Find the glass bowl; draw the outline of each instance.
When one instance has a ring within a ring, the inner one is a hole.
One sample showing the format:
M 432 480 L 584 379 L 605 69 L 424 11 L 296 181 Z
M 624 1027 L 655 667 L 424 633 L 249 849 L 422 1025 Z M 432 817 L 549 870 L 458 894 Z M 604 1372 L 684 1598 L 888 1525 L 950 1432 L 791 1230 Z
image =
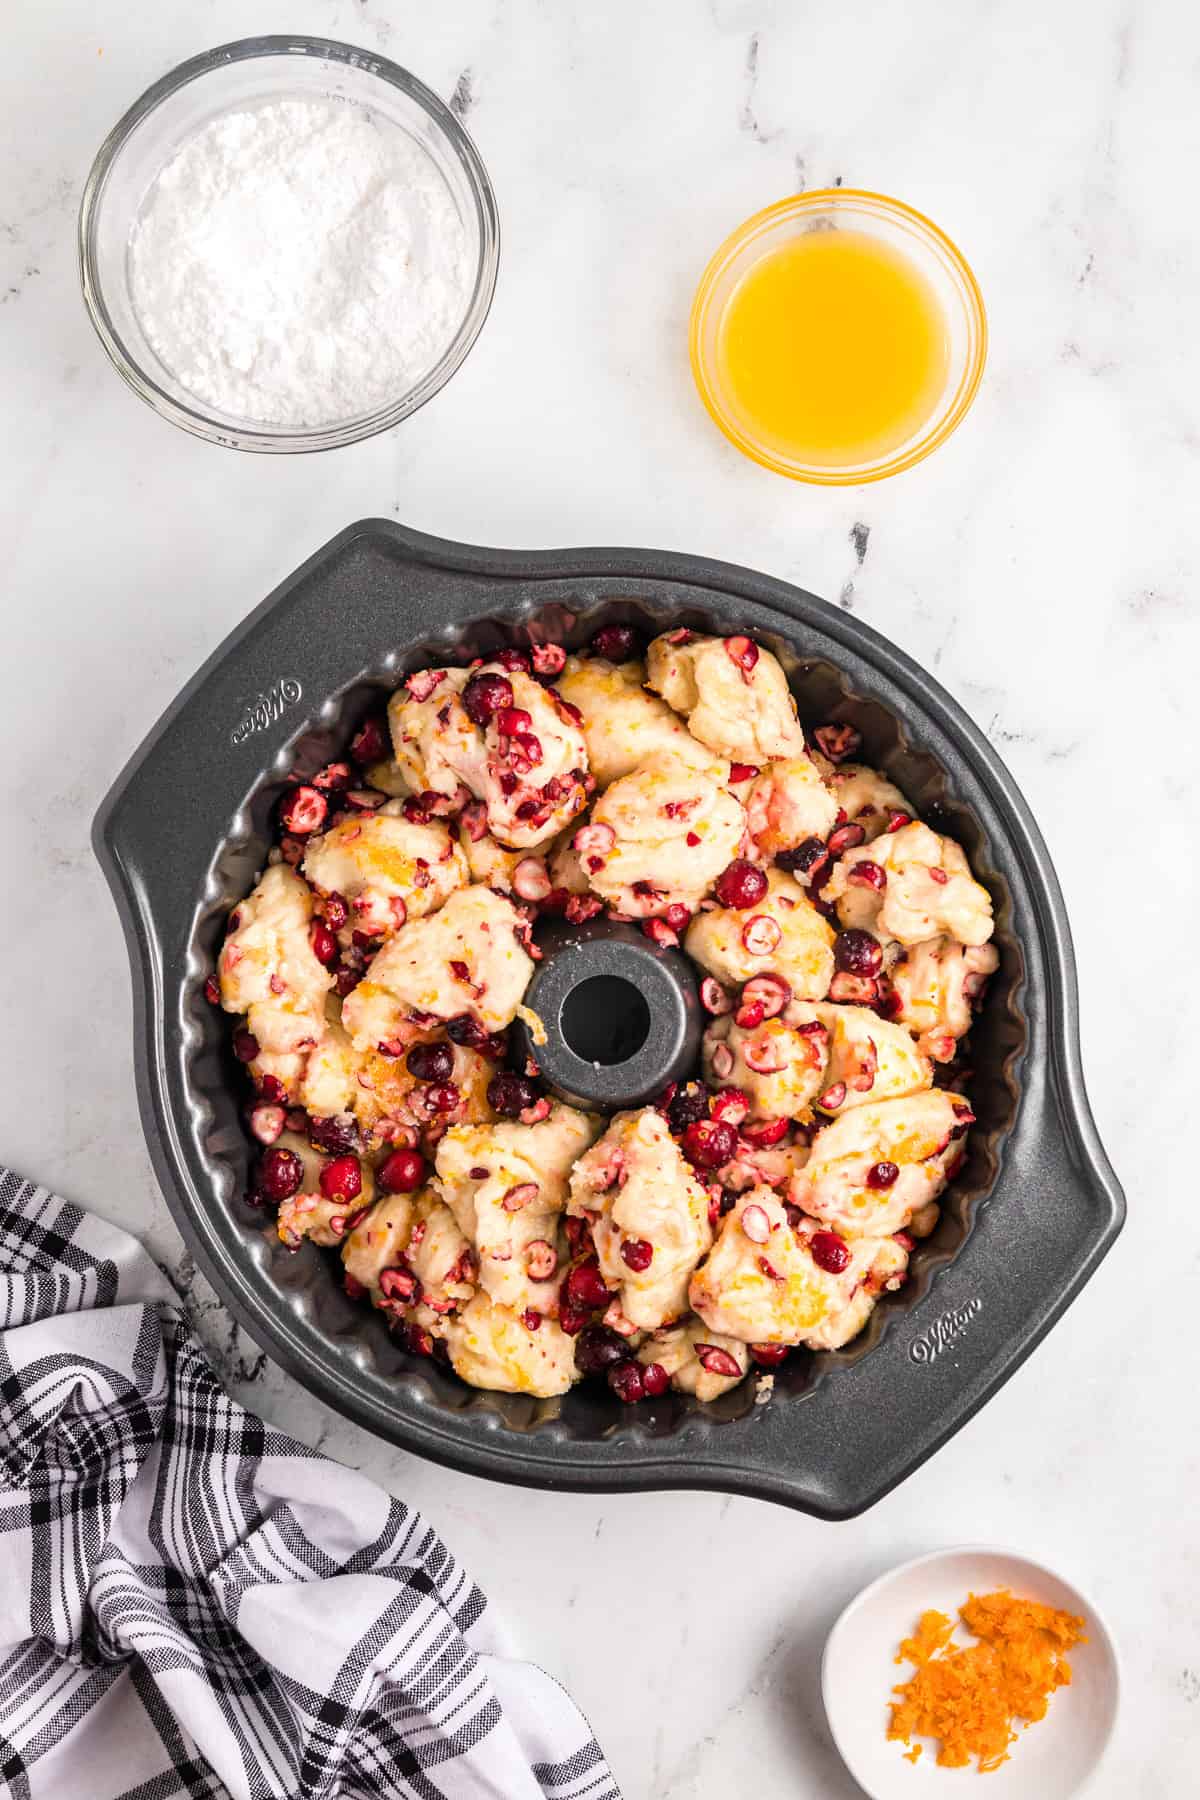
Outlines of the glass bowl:
M 701 278 L 691 312 L 689 349 L 693 374 L 702 399 L 714 422 L 741 451 L 764 466 L 797 480 L 826 485 L 849 485 L 877 480 L 912 466 L 945 441 L 966 415 L 978 387 L 986 360 L 987 330 L 985 309 L 975 276 L 957 248 L 931 221 L 902 202 L 868 191 L 828 188 L 790 197 L 750 217 L 720 245 Z M 735 411 L 724 387 L 718 352 L 723 313 L 740 280 L 761 257 L 812 230 L 851 229 L 870 234 L 906 256 L 931 285 L 946 322 L 949 355 L 945 382 L 933 411 L 906 440 L 875 460 L 835 465 L 806 463 L 756 439 Z
M 447 107 L 412 74 L 383 58 L 335 41 L 299 36 L 267 36 L 227 44 L 185 62 L 149 88 L 114 127 L 97 154 L 84 189 L 79 220 L 78 256 L 83 295 L 93 324 L 112 363 L 134 392 L 166 419 L 207 440 L 238 449 L 269 452 L 321 450 L 356 442 L 396 425 L 437 393 L 464 360 L 486 319 L 495 286 L 499 252 L 498 214 L 492 186 L 473 142 Z M 204 125 L 227 112 L 285 98 L 333 98 L 366 109 L 400 130 L 428 156 L 444 180 L 462 221 L 475 273 L 462 319 L 440 358 L 416 383 L 383 406 L 316 426 L 280 426 L 221 413 L 187 390 L 163 364 L 146 335 L 132 301 L 128 252 L 131 229 L 149 185 L 182 144 Z

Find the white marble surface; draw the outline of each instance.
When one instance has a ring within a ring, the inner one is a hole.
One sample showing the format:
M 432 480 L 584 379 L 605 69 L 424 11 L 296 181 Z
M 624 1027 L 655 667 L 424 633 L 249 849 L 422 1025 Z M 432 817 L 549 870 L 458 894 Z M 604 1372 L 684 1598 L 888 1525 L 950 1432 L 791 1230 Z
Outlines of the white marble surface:
M 825 1732 L 815 1680 L 824 1630 L 856 1586 L 902 1556 L 959 1539 L 993 1539 L 1059 1562 L 1103 1603 L 1122 1640 L 1126 1683 L 1119 1742 L 1094 1792 L 1120 1800 L 1192 1795 L 1200 1724 L 1194 1289 L 1200 1258 L 1188 1051 L 1188 944 L 1194 932 L 1198 514 L 1200 249 L 1191 181 L 1200 151 L 1200 14 L 1185 0 L 1045 0 L 1041 6 L 854 0 L 832 7 L 736 0 L 642 6 L 414 0 L 43 1 L 8 9 L 0 81 L 0 540 L 4 548 L 4 1031 L 0 1155 L 143 1234 L 182 1283 L 220 1369 L 255 1406 L 424 1507 L 507 1613 L 526 1651 L 567 1681 L 592 1719 L 631 1800 L 854 1795 Z M 121 763 L 196 664 L 271 585 L 349 519 L 376 512 L 449 536 L 516 545 L 605 542 L 681 547 L 754 564 L 840 599 L 939 672 L 1004 753 L 1046 831 L 1071 907 L 1081 968 L 1085 1059 L 1098 1121 L 1131 1203 L 1125 1237 L 1064 1322 L 984 1413 L 902 1489 L 857 1522 L 833 1528 L 759 1503 L 699 1495 L 593 1498 L 529 1494 L 442 1472 L 345 1426 L 267 1364 L 193 1277 L 151 1173 L 134 1108 L 125 950 L 87 839 L 93 809 Z M 178 59 L 249 30 L 315 30 L 384 50 L 462 103 L 499 193 L 505 242 L 495 312 L 452 388 L 394 435 L 329 457 L 243 458 L 177 434 L 130 396 L 105 364 L 76 293 L 73 220 L 90 155 L 127 102 Z M 991 312 L 992 358 L 973 416 L 924 468 L 860 492 L 806 491 L 743 462 L 708 425 L 690 385 L 683 340 L 690 290 L 711 248 L 740 217 L 792 189 L 835 182 L 893 190 L 940 220 L 973 259 Z

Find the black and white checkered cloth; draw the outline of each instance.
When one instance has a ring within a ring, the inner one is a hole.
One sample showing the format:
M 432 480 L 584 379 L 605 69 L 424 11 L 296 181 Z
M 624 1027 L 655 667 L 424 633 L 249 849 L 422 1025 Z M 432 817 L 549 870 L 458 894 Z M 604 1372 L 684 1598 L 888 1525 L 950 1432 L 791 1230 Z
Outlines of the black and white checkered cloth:
M 329 1462 L 247 1412 L 222 1390 L 183 1321 L 171 1288 L 129 1235 L 0 1169 L 0 1794 L 19 1800 L 322 1800 L 621 1800 L 611 1773 L 586 1723 L 563 1690 L 538 1668 L 506 1658 L 481 1622 L 486 1600 L 421 1517 L 356 1473 Z

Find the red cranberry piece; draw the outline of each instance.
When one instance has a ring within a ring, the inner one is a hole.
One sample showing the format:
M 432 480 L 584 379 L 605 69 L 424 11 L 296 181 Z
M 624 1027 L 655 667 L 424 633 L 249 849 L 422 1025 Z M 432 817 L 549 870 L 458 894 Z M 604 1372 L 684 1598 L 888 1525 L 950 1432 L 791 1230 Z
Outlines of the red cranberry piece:
M 302 1133 L 307 1129 L 308 1117 L 306 1110 L 302 1107 L 298 1106 L 290 1109 L 286 1115 L 286 1125 L 288 1130 L 298 1133 Z
M 694 1347 L 696 1355 L 702 1366 L 708 1372 L 732 1379 L 740 1378 L 742 1371 L 738 1363 L 732 1354 L 717 1346 L 697 1342 Z
M 249 1063 L 255 1060 L 261 1052 L 257 1038 L 247 1028 L 239 1028 L 233 1035 L 233 1051 L 238 1060 L 244 1063 Z
M 588 1325 L 593 1309 L 573 1304 L 568 1297 L 562 1296 L 559 1305 L 559 1325 L 565 1334 L 574 1337 L 581 1333 Z
M 558 644 L 539 644 L 532 647 L 532 659 L 534 672 L 539 675 L 553 677 L 559 674 L 565 666 L 566 656 L 565 650 Z
M 864 859 L 857 862 L 847 870 L 846 879 L 848 884 L 882 892 L 886 886 L 887 879 L 885 870 L 878 864 L 868 859 Z
M 416 1297 L 419 1283 L 410 1270 L 397 1267 L 391 1267 L 381 1270 L 379 1277 L 379 1288 L 386 1299 L 404 1304 L 410 1302 Z
M 363 970 L 348 968 L 343 968 L 338 971 L 335 980 L 335 987 L 339 996 L 344 999 L 358 986 L 363 977 Z
M 512 705 L 507 705 L 500 708 L 494 715 L 494 721 L 500 736 L 517 738 L 529 732 L 532 722 L 531 715 L 525 710 Z
M 558 1254 L 554 1246 L 544 1239 L 535 1239 L 528 1244 L 525 1251 L 526 1269 L 530 1280 L 539 1282 L 551 1279 L 558 1268 Z
M 898 1179 L 900 1170 L 895 1163 L 888 1161 L 881 1161 L 874 1164 L 868 1171 L 866 1178 L 867 1187 L 874 1190 L 885 1190 L 891 1188 Z
M 709 975 L 702 980 L 700 988 L 701 1002 L 707 1012 L 714 1016 L 723 1016 L 734 1009 L 734 1001 L 721 984 Z
M 487 1089 L 487 1101 L 494 1111 L 502 1117 L 516 1118 L 524 1111 L 533 1106 L 538 1096 L 534 1084 L 521 1075 L 503 1070 L 493 1078 Z
M 668 928 L 677 933 L 684 931 L 691 922 L 691 910 L 685 905 L 681 903 L 675 903 L 667 907 L 663 915 L 663 919 Z
M 628 1267 L 635 1273 L 643 1272 L 648 1269 L 653 1259 L 654 1252 L 652 1244 L 643 1239 L 625 1239 L 621 1245 L 621 1256 Z
M 313 778 L 313 785 L 327 793 L 335 793 L 349 786 L 353 777 L 350 764 L 346 762 L 331 762 L 323 767 Z
M 435 1341 L 429 1331 L 409 1322 L 405 1322 L 403 1329 L 403 1340 L 408 1351 L 412 1354 L 428 1358 L 435 1354 Z
M 711 1110 L 714 1119 L 727 1122 L 735 1126 L 740 1126 L 748 1114 L 749 1104 L 747 1097 L 739 1088 L 727 1088 L 716 1094 L 712 1099 Z
M 352 1200 L 358 1197 L 362 1188 L 361 1166 L 357 1157 L 349 1154 L 334 1158 L 322 1168 L 319 1177 L 320 1190 L 324 1198 Z
M 598 630 L 591 640 L 591 649 L 598 655 L 614 663 L 623 663 L 636 655 L 639 647 L 639 636 L 632 626 L 624 624 L 610 624 Z
M 725 639 L 726 652 L 747 678 L 751 675 L 758 662 L 760 653 L 758 645 L 746 636 L 738 635 Z
M 258 1184 L 265 1196 L 276 1203 L 284 1202 L 300 1191 L 303 1178 L 303 1163 L 296 1153 L 285 1148 L 273 1147 L 266 1150 L 259 1161 L 258 1170 Z
M 862 747 L 862 734 L 851 725 L 829 723 L 814 729 L 813 738 L 823 755 L 831 762 L 839 763 L 854 755 Z
M 864 844 L 866 834 L 864 828 L 856 823 L 849 823 L 840 826 L 830 834 L 828 847 L 831 854 L 837 856 L 848 850 Z
M 644 1377 L 642 1365 L 633 1359 L 615 1364 L 608 1372 L 608 1383 L 614 1394 L 625 1404 L 635 1404 L 645 1397 Z
M 330 1155 L 338 1156 L 356 1152 L 360 1145 L 358 1129 L 354 1119 L 349 1113 L 309 1118 L 307 1129 L 310 1141 L 315 1147 Z
M 365 721 L 351 741 L 349 753 L 353 760 L 364 766 L 384 760 L 389 750 L 387 728 L 382 718 L 372 717 Z
M 742 1030 L 753 1030 L 764 1021 L 766 1015 L 765 1008 L 761 1000 L 753 1000 L 748 1002 L 744 1001 L 738 1008 L 734 1016 L 736 1025 Z
M 785 1117 L 742 1125 L 741 1134 L 754 1148 L 769 1148 L 780 1142 L 787 1134 L 791 1124 L 790 1120 Z
M 542 1321 L 542 1314 L 534 1308 L 527 1308 L 521 1315 L 523 1325 L 531 1332 L 540 1329 Z
M 738 859 L 733 861 L 720 875 L 715 886 L 716 897 L 723 906 L 738 909 L 744 909 L 758 904 L 768 891 L 767 877 L 759 867 L 745 859 Z
M 912 822 L 912 815 L 900 810 L 893 809 L 889 811 L 886 829 L 886 834 L 893 834 Z
M 431 1084 L 423 1090 L 424 1102 L 431 1114 L 449 1114 L 456 1110 L 460 1102 L 460 1092 L 455 1084 Z
M 700 1119 L 689 1125 L 684 1133 L 682 1147 L 685 1155 L 698 1169 L 715 1170 L 731 1160 L 737 1148 L 737 1131 L 731 1123 L 713 1119 Z
M 834 1232 L 822 1230 L 815 1233 L 811 1239 L 810 1248 L 814 1262 L 825 1272 L 836 1275 L 842 1273 L 850 1263 L 851 1253 L 844 1239 Z
M 791 1346 L 784 1344 L 754 1344 L 749 1346 L 750 1355 L 753 1361 L 760 1366 L 768 1368 L 776 1367 L 784 1361 L 790 1353 Z
M 740 1221 L 742 1232 L 750 1241 L 760 1245 L 768 1242 L 771 1234 L 771 1225 L 769 1217 L 764 1208 L 757 1204 L 752 1204 L 744 1207 Z
M 424 1159 L 416 1150 L 402 1148 L 393 1151 L 378 1169 L 376 1178 L 379 1186 L 384 1192 L 396 1194 L 411 1193 L 420 1188 L 425 1180 L 426 1166 Z
M 346 1296 L 353 1301 L 361 1299 L 366 1295 L 367 1290 L 364 1284 L 356 1277 L 347 1271 L 343 1277 L 343 1286 Z
M 454 978 L 461 983 L 470 984 L 470 968 L 466 961 L 459 959 L 450 959 L 449 967 Z
M 281 1105 L 286 1105 L 288 1097 L 286 1087 L 276 1076 L 267 1075 L 262 1077 L 259 1087 L 261 1098 L 264 1102 Z
M 830 861 L 829 848 L 818 837 L 809 837 L 793 848 L 782 851 L 775 858 L 777 866 L 799 878 L 806 878 L 810 885 L 816 882 L 818 876 Z
M 305 842 L 299 837 L 285 832 L 280 839 L 280 851 L 284 862 L 291 867 L 297 867 L 302 860 L 305 852 Z
M 572 1268 L 567 1277 L 566 1284 L 567 1297 L 573 1305 L 594 1310 L 607 1305 L 611 1297 L 600 1273 L 598 1262 L 594 1259 L 589 1259 Z
M 552 884 L 544 862 L 540 857 L 528 856 L 517 863 L 513 872 L 513 888 L 518 897 L 536 905 L 546 899 L 552 891 Z
M 420 1082 L 445 1083 L 454 1073 L 454 1053 L 451 1046 L 444 1042 L 414 1044 L 407 1053 L 406 1064 L 409 1073 Z
M 835 968 L 840 971 L 866 977 L 872 977 L 878 974 L 882 966 L 883 956 L 882 947 L 871 933 L 858 929 L 848 929 L 838 933 L 833 946 Z
M 326 897 L 323 903 L 322 910 L 325 925 L 335 933 L 346 925 L 349 915 L 348 905 L 342 896 L 335 894 Z
M 656 1361 L 642 1366 L 642 1378 L 644 1395 L 648 1398 L 656 1398 L 667 1391 L 670 1384 L 670 1378 L 664 1367 Z
M 327 967 L 335 961 L 338 951 L 337 941 L 332 931 L 324 923 L 314 922 L 310 930 L 310 943 L 314 956 L 322 965 Z
M 497 654 L 492 660 L 511 673 L 518 672 L 529 672 L 531 664 L 530 654 L 526 651 L 515 647 L 506 647 Z
M 778 922 L 766 914 L 753 914 L 743 927 L 741 937 L 743 946 L 749 954 L 756 956 L 771 955 L 778 947 L 782 938 L 782 930 Z
M 492 672 L 472 677 L 462 691 L 462 703 L 471 721 L 481 728 L 486 728 L 497 713 L 513 706 L 513 690 L 511 682 L 504 676 Z
M 835 1110 L 842 1105 L 846 1097 L 847 1088 L 845 1082 L 839 1082 L 832 1085 L 820 1095 L 818 1104 L 823 1108 L 830 1111 Z
M 667 1116 L 670 1129 L 677 1134 L 684 1133 L 693 1123 L 708 1118 L 708 1095 L 700 1084 L 690 1083 L 674 1094 L 667 1108 Z
M 328 805 L 325 795 L 313 786 L 303 785 L 297 787 L 284 797 L 280 809 L 281 823 L 286 831 L 297 836 L 306 836 L 320 829 L 327 815 Z
M 678 933 L 669 926 L 663 918 L 650 918 L 641 921 L 641 930 L 650 941 L 664 949 L 676 948 L 679 943 Z
M 205 998 L 211 1006 L 219 1006 L 221 1001 L 220 990 L 218 980 L 214 975 L 209 975 L 206 980 L 204 987 Z
M 266 1145 L 274 1144 L 284 1129 L 286 1118 L 285 1109 L 277 1104 L 262 1103 L 252 1108 L 249 1117 L 249 1124 L 251 1132 L 258 1141 Z
M 736 761 L 731 763 L 729 780 L 731 785 L 740 785 L 756 777 L 760 772 L 759 766 Z

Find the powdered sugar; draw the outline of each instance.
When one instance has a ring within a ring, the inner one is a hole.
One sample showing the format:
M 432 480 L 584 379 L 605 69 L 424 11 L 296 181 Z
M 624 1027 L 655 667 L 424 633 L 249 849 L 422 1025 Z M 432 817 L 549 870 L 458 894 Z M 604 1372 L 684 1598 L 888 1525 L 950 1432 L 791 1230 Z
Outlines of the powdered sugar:
M 397 126 L 342 101 L 296 98 L 218 116 L 185 142 L 148 189 L 131 234 L 129 264 L 132 299 L 151 346 L 179 383 L 206 406 L 241 421 L 288 427 L 323 427 L 376 409 L 399 398 L 435 364 L 454 336 L 467 309 L 472 277 L 467 236 L 450 190 L 431 157 Z

